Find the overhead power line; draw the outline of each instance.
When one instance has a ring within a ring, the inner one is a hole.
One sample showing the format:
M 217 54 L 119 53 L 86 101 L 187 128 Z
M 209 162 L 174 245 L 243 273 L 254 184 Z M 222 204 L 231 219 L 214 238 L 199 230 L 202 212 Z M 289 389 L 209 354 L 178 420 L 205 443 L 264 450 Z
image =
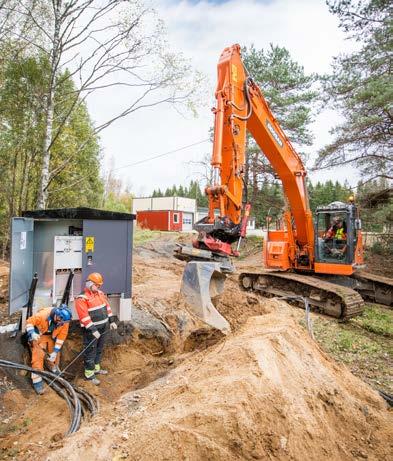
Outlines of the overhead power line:
M 115 171 L 137 165 L 153 160 L 159 158 L 190 148 L 204 143 L 211 140 L 208 138 L 203 140 L 172 150 L 157 155 L 151 156 L 145 159 L 115 168 L 110 171 Z
M 159 154 L 151 156 L 145 159 L 115 168 L 109 171 L 115 171 L 133 166 L 137 165 L 159 158 L 175 153 L 179 152 L 204 143 L 210 141 L 210 137 L 205 139 L 185 146 L 180 147 L 176 149 Z M 86 179 L 84 176 L 66 186 L 52 190 L 50 193 L 52 193 L 71 188 L 72 187 Z

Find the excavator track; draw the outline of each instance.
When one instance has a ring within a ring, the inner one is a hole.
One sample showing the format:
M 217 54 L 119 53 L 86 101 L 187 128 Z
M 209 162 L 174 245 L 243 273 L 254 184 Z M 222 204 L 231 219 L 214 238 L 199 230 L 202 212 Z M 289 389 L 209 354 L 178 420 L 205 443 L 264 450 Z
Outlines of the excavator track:
M 364 308 L 364 302 L 360 294 L 351 288 L 334 284 L 317 278 L 312 276 L 295 273 L 289 273 L 270 271 L 267 270 L 254 273 L 241 273 L 239 277 L 240 287 L 247 291 L 253 291 L 265 295 L 271 295 L 283 297 L 303 297 L 307 299 L 312 308 L 328 316 L 337 318 L 341 320 L 346 320 L 357 315 L 361 314 Z
M 351 278 L 355 280 L 356 284 L 353 288 L 359 292 L 362 296 L 364 298 L 386 306 L 393 306 L 393 279 L 363 271 L 356 271 Z

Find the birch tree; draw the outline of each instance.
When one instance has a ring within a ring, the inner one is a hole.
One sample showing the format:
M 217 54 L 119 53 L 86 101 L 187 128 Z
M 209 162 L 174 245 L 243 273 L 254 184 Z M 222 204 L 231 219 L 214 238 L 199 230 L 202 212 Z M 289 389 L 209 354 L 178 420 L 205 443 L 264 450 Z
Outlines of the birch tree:
M 10 217 L 20 215 L 23 210 L 33 209 L 36 203 L 40 184 L 42 143 L 44 122 L 43 99 L 49 78 L 49 63 L 46 56 L 31 56 L 19 48 L 16 53 L 8 50 L 4 51 L 0 45 L 0 54 L 8 58 L 0 62 L 0 241 L 0 251 L 3 256 L 7 253 L 9 240 L 8 236 Z M 48 207 L 81 206 L 99 206 L 103 190 L 100 175 L 100 161 L 101 155 L 98 136 L 94 134 L 94 129 L 85 105 L 80 105 L 73 112 L 64 125 L 63 129 L 51 148 L 51 168 L 53 172 L 48 201 Z M 54 112 L 58 118 L 67 112 L 74 101 L 72 95 L 75 88 L 72 81 L 65 79 L 59 94 L 70 94 L 69 101 L 55 99 Z M 74 156 L 72 161 L 64 167 L 65 154 Z M 77 181 L 77 187 L 68 186 Z M 79 181 L 82 175 L 84 181 Z
M 59 170 L 65 171 L 75 157 L 65 155 L 63 164 L 53 169 L 51 163 L 53 145 L 61 134 L 68 119 L 77 108 L 92 98 L 104 97 L 119 88 L 123 91 L 123 106 L 94 128 L 95 135 L 120 118 L 127 116 L 141 109 L 166 103 L 191 109 L 201 77 L 193 72 L 182 56 L 169 51 L 164 36 L 163 25 L 154 10 L 137 1 L 101 0 L 21 0 L 17 2 L 0 2 L 1 14 L 0 22 L 8 38 L 21 41 L 33 51 L 39 51 L 47 56 L 50 67 L 48 85 L 43 99 L 44 107 L 44 120 L 40 182 L 37 207 L 44 208 L 48 202 L 49 185 Z M 69 101 L 70 97 L 74 100 L 67 112 L 58 117 L 55 111 L 55 99 Z M 76 87 L 72 94 L 61 94 L 61 88 L 65 87 L 64 80 L 74 80 Z

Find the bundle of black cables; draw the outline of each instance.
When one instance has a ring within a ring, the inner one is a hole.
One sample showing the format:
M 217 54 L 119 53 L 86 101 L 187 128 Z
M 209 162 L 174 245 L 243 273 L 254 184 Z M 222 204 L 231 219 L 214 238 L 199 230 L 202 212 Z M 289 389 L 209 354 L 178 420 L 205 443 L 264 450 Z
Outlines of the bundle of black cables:
M 69 435 L 75 432 L 80 428 L 82 417 L 87 414 L 95 415 L 98 411 L 98 402 L 93 396 L 86 391 L 73 385 L 60 376 L 48 371 L 34 369 L 28 366 L 1 359 L 0 360 L 0 367 L 10 368 L 19 370 L 23 370 L 34 373 L 41 376 L 66 402 L 71 412 L 71 422 L 66 435 Z

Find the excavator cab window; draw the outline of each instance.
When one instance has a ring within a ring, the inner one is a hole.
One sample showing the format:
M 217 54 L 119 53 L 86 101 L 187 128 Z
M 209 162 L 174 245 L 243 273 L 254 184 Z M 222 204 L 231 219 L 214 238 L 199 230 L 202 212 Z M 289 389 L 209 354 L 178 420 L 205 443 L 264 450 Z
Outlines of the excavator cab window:
M 327 211 L 321 211 L 317 212 L 316 221 L 316 261 L 321 262 L 340 264 L 350 264 L 352 261 L 353 249 L 356 237 L 353 228 L 350 224 L 350 216 L 346 210 L 329 210 Z

